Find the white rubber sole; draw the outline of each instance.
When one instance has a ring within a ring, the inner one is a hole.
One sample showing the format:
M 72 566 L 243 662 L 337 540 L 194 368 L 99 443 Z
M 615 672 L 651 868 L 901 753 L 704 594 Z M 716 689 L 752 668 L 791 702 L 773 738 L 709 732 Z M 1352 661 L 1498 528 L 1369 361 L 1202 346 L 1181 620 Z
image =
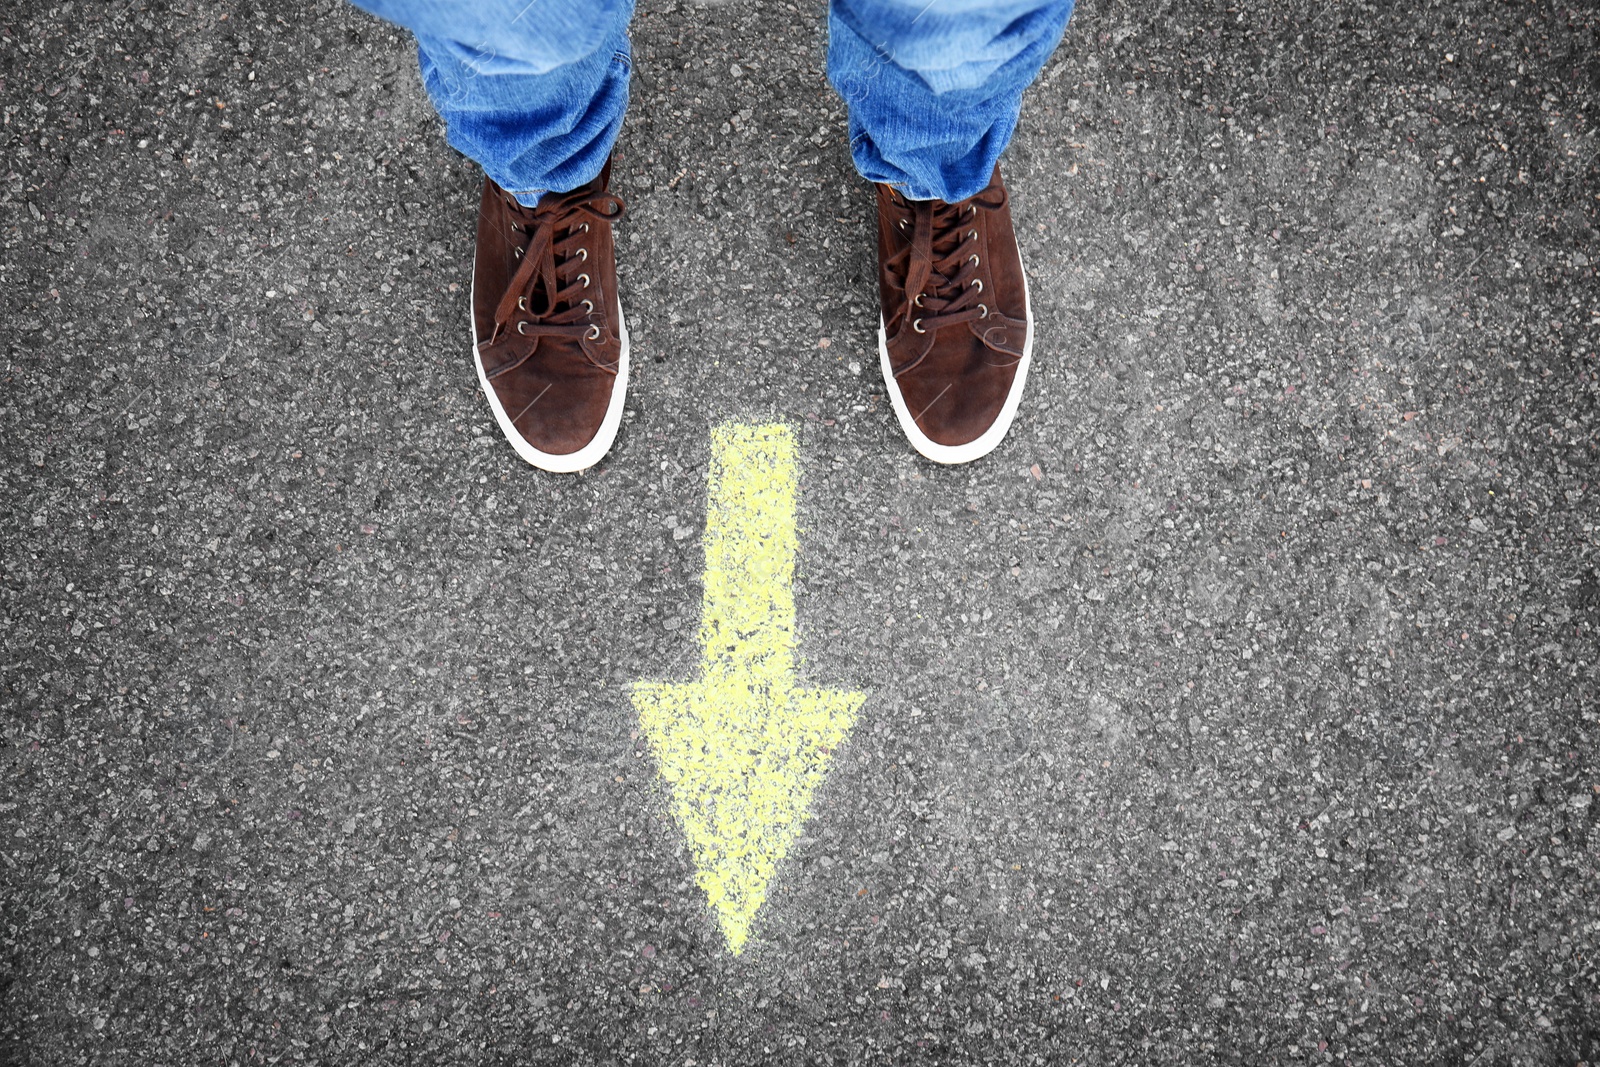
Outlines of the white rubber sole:
M 1031 361 L 1034 325 L 1025 270 L 1023 278 L 1027 331 L 1022 353 L 1010 391 L 995 422 L 975 440 L 961 445 L 942 445 L 928 438 L 919 428 L 903 397 L 893 372 L 888 352 L 885 325 L 880 311 L 879 345 L 881 370 L 893 408 L 903 431 L 916 451 L 934 462 L 950 465 L 972 462 L 992 452 L 1003 440 L 1010 428 L 1019 407 Z
M 522 459 L 533 466 L 555 473 L 576 473 L 592 466 L 605 456 L 612 446 L 618 432 L 625 405 L 625 397 L 629 374 L 629 338 L 619 299 L 617 306 L 618 327 L 621 345 L 617 372 L 607 410 L 596 436 L 583 448 L 568 454 L 547 453 L 531 446 L 517 431 L 488 379 L 479 354 L 475 315 L 473 321 L 473 351 L 474 363 L 480 383 L 498 424 L 507 440 Z M 474 301 L 469 307 L 475 307 L 475 284 L 469 298 Z

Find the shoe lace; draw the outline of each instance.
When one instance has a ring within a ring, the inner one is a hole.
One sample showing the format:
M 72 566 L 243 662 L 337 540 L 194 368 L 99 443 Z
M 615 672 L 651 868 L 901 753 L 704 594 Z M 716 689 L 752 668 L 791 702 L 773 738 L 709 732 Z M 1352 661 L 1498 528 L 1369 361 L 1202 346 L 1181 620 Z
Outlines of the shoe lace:
M 983 281 L 977 276 L 981 262 L 977 230 L 970 224 L 979 211 L 997 211 L 1007 204 L 1007 190 L 996 182 L 963 202 L 909 201 L 894 193 L 895 202 L 907 208 L 911 217 L 898 220 L 899 230 L 910 235 L 910 243 L 889 258 L 885 265 L 906 294 L 906 302 L 888 325 L 888 333 L 895 338 L 908 329 L 922 335 L 946 326 L 989 317 L 990 309 L 983 299 Z M 900 369 L 910 370 L 914 363 Z M 920 362 L 927 350 L 914 362 Z
M 494 330 L 487 344 L 494 345 L 512 331 L 535 342 L 516 360 L 495 370 L 491 378 L 512 371 L 531 358 L 542 337 L 564 337 L 578 340 L 585 359 L 600 369 L 616 374 L 616 365 L 598 359 L 590 344 L 601 337 L 601 327 L 590 321 L 596 311 L 585 237 L 593 220 L 614 223 L 626 214 L 623 200 L 603 188 L 583 187 L 565 194 L 547 194 L 531 209 L 508 196 L 510 226 L 529 240 L 514 251 L 521 261 L 494 313 Z

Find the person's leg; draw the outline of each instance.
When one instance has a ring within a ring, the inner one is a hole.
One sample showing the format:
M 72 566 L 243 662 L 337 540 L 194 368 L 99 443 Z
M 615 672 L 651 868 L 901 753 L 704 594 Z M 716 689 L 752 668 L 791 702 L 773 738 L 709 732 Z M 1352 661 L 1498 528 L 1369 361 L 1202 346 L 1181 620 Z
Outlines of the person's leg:
M 476 370 L 495 420 L 520 457 L 548 471 L 573 472 L 595 464 L 609 449 L 620 425 L 628 376 L 628 338 L 617 293 L 612 224 L 623 216 L 623 203 L 609 191 L 609 156 L 626 108 L 630 59 L 626 29 L 634 0 L 352 0 L 368 11 L 405 26 L 417 36 L 424 85 L 448 128 L 449 142 L 485 169 L 472 282 L 472 321 Z
M 1068 0 L 832 0 L 828 76 L 848 106 L 851 149 L 857 169 L 868 181 L 891 185 L 910 199 L 956 202 L 983 190 L 1016 125 L 1022 95 L 1059 42 L 1074 5 Z
M 849 106 L 852 156 L 859 171 L 877 187 L 881 366 L 892 407 L 911 444 L 926 457 L 942 463 L 967 463 L 992 451 L 1004 438 L 1018 409 L 1032 355 L 1033 325 L 1025 278 L 998 160 L 1016 125 L 1021 97 L 1061 37 L 1073 0 L 831 0 L 829 77 Z
M 408 29 L 416 36 L 423 84 L 447 128 L 449 144 L 480 164 L 489 178 L 530 207 L 545 190 L 568 191 L 599 176 L 621 126 L 627 103 L 631 60 L 627 31 L 634 0 L 351 0 L 359 7 Z

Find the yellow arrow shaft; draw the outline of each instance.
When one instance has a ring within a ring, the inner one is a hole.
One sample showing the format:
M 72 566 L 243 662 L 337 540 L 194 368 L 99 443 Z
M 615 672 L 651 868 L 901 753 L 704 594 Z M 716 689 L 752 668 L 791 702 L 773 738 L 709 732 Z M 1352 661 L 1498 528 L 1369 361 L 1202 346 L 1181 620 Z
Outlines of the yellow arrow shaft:
M 703 606 L 700 636 L 706 680 L 740 678 L 756 686 L 790 687 L 794 665 L 795 606 L 791 589 L 797 549 L 796 525 L 798 466 L 794 436 L 785 426 L 727 425 L 713 431 L 708 493 Z

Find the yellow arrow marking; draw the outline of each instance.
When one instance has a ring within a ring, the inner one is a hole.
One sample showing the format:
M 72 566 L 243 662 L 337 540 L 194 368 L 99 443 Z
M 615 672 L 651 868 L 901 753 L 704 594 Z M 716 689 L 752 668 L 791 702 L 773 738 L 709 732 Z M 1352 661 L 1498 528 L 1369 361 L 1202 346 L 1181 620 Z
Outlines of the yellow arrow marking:
M 689 841 L 698 870 L 697 877 L 733 954 L 740 953 L 780 861 L 797 837 L 834 748 L 845 739 L 866 696 L 861 692 L 797 687 L 792 583 L 797 544 L 797 447 L 787 426 L 731 424 L 713 430 L 707 518 L 699 680 L 685 684 L 639 682 L 631 695 L 672 797 L 672 808 Z

